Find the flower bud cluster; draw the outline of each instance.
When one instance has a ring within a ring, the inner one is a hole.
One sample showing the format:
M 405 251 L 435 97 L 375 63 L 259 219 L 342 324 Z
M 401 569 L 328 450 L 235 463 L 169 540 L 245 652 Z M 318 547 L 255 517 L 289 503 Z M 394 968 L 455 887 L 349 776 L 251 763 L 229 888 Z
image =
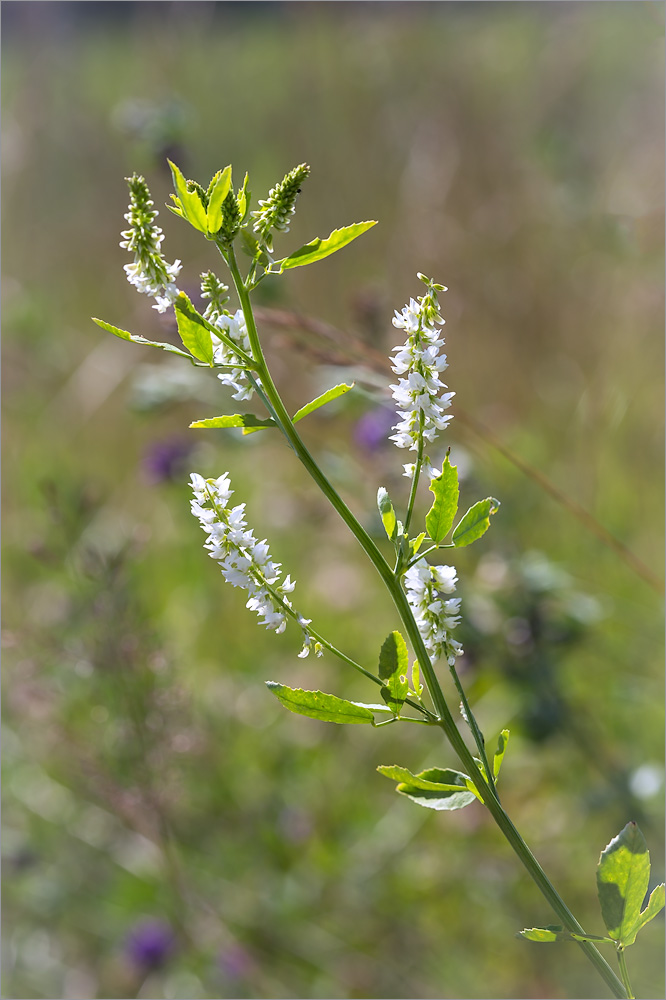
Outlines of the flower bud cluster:
M 259 615 L 262 624 L 278 633 L 285 631 L 287 616 L 286 608 L 291 608 L 291 603 L 284 595 L 293 592 L 295 584 L 288 575 L 278 586 L 282 564 L 273 562 L 266 539 L 258 541 L 246 524 L 244 503 L 229 509 L 228 502 L 233 492 L 227 472 L 214 480 L 205 480 L 201 475 L 193 473 L 190 477 L 194 498 L 191 502 L 191 510 L 208 536 L 204 546 L 219 565 L 225 580 L 234 586 L 247 590 L 250 596 L 245 606 Z M 304 629 L 308 623 L 303 619 L 301 624 Z
M 443 654 L 451 667 L 455 664 L 455 659 L 463 653 L 462 645 L 449 634 L 460 622 L 459 611 L 461 602 L 459 598 L 443 600 L 440 595 L 454 593 L 457 580 L 455 568 L 447 565 L 430 566 L 423 557 L 407 570 L 404 576 L 404 585 L 407 599 L 411 607 L 420 633 L 431 660 L 434 664 Z
M 254 231 L 270 250 L 272 246 L 272 229 L 288 232 L 289 228 L 289 222 L 295 211 L 295 205 L 302 183 L 310 172 L 309 166 L 304 163 L 296 167 L 286 174 L 282 181 L 270 190 L 267 199 L 259 201 L 260 209 L 251 213 L 255 220 L 253 227 Z
M 417 451 L 424 445 L 434 442 L 438 432 L 446 427 L 453 417 L 444 413 L 455 393 L 450 392 L 440 395 L 440 391 L 447 388 L 438 375 L 448 367 L 445 354 L 439 355 L 439 349 L 445 343 L 438 328 L 444 321 L 439 313 L 437 290 L 447 290 L 424 278 L 428 286 L 426 294 L 417 300 L 411 299 L 400 313 L 396 312 L 392 322 L 395 327 L 407 331 L 408 336 L 405 344 L 396 346 L 391 368 L 399 377 L 397 385 L 390 386 L 401 420 L 392 428 L 396 433 L 388 438 L 395 442 L 397 447 Z M 405 466 L 407 476 L 412 474 L 413 466 Z
M 167 263 L 160 249 L 164 236 L 162 230 L 153 223 L 158 214 L 154 209 L 149 190 L 144 178 L 136 174 L 127 179 L 130 192 L 130 205 L 125 217 L 131 227 L 121 233 L 123 239 L 119 246 L 134 253 L 134 262 L 123 266 L 128 280 L 139 292 L 153 296 L 156 300 L 155 309 L 162 314 L 174 303 L 179 293 L 175 282 L 183 266 L 178 259 L 172 264 Z

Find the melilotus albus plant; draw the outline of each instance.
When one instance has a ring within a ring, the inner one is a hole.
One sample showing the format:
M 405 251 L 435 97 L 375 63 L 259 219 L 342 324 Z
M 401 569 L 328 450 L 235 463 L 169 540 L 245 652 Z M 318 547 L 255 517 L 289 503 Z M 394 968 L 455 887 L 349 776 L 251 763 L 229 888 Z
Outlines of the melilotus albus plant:
M 376 223 L 367 221 L 339 228 L 281 258 L 274 253 L 273 240 L 288 229 L 309 166 L 302 164 L 290 171 L 252 211 L 247 174 L 239 190 L 233 189 L 231 165 L 217 172 L 206 188 L 188 179 L 171 163 L 175 192 L 169 209 L 200 232 L 219 250 L 237 297 L 237 309 L 227 308 L 229 288 L 211 271 L 201 275 L 201 294 L 207 305 L 200 313 L 178 285 L 182 262 L 168 263 L 161 250 L 163 235 L 144 177 L 129 177 L 130 202 L 122 245 L 133 256 L 124 271 L 137 290 L 154 298 L 158 313 L 173 309 L 182 347 L 150 341 L 97 319 L 99 326 L 123 339 L 175 353 L 197 367 L 210 368 L 236 401 L 260 400 L 267 414 L 236 413 L 197 420 L 192 428 L 242 428 L 245 434 L 275 428 L 356 538 L 392 598 L 400 626 L 379 643 L 378 664 L 373 668 L 361 665 L 319 633 L 302 611 L 293 580 L 272 557 L 267 539 L 258 540 L 248 524 L 244 502 L 235 504 L 228 471 L 211 480 L 191 473 L 192 511 L 206 535 L 204 546 L 228 583 L 248 592 L 247 608 L 257 614 L 261 624 L 279 634 L 292 625 L 301 630 L 302 646 L 299 656 L 333 654 L 378 687 L 381 702 L 358 704 L 318 690 L 302 690 L 268 680 L 268 689 L 292 712 L 329 723 L 380 726 L 405 722 L 443 731 L 462 770 L 439 766 L 415 774 L 402 765 L 382 766 L 377 770 L 417 805 L 436 810 L 462 809 L 477 799 L 484 805 L 555 913 L 560 923 L 519 932 L 533 942 L 576 941 L 616 998 L 632 998 L 624 953 L 640 929 L 664 907 L 664 885 L 656 887 L 642 911 L 651 867 L 646 842 L 636 824 L 630 821 L 602 852 L 597 871 L 598 892 L 606 935 L 588 935 L 563 901 L 500 803 L 497 784 L 510 733 L 504 728 L 490 753 L 455 668 L 463 647 L 454 635 L 461 616 L 455 567 L 436 561 L 443 549 L 450 554 L 481 539 L 500 505 L 492 496 L 477 501 L 460 518 L 458 475 L 447 454 L 441 469 L 432 466 L 429 448 L 451 420 L 451 393 L 441 378 L 447 367 L 439 300 L 446 287 L 419 273 L 423 293 L 394 315 L 393 324 L 405 340 L 393 349 L 392 368 L 397 378 L 391 388 L 398 416 L 390 438 L 405 455 L 404 474 L 409 483 L 408 501 L 401 520 L 385 487 L 378 487 L 377 504 L 388 542 L 380 548 L 347 506 L 298 435 L 298 422 L 352 388 L 344 382 L 289 414 L 266 362 L 252 307 L 253 292 L 264 278 L 315 263 L 346 246 Z M 439 664 L 448 668 L 460 699 L 460 710 L 478 756 L 469 750 L 439 683 Z M 419 486 L 428 484 L 431 506 L 421 523 L 416 516 Z M 621 979 L 617 977 L 596 946 L 609 944 L 615 947 Z M 248 264 L 241 270 L 237 254 L 239 248 Z

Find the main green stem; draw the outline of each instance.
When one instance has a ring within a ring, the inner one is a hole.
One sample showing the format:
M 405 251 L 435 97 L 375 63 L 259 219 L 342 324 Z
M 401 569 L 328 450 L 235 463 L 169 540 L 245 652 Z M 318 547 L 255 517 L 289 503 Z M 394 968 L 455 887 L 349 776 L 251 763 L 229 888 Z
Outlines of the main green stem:
M 260 343 L 248 293 L 239 270 L 232 247 L 222 251 L 229 266 L 244 315 L 247 331 L 261 384 L 296 455 L 358 541 L 375 567 L 390 593 L 416 655 L 435 709 L 440 719 L 439 724 L 496 823 L 530 875 L 567 930 L 577 934 L 585 934 L 584 930 L 559 895 L 482 775 L 452 716 L 405 595 L 396 576 L 375 543 L 355 517 L 315 462 L 295 429 L 269 372 Z M 590 942 L 577 942 L 618 1000 L 627 1000 L 628 992 L 596 947 Z

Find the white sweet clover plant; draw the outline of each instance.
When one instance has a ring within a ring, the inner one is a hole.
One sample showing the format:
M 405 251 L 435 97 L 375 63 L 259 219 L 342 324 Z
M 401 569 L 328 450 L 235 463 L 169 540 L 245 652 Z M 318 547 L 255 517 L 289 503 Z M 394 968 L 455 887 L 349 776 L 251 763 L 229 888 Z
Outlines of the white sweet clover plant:
M 233 413 L 196 420 L 191 428 L 243 428 L 244 434 L 269 428 L 280 433 L 365 551 L 391 596 L 406 637 L 397 628 L 383 641 L 375 668 L 363 666 L 318 633 L 295 606 L 294 583 L 271 556 L 267 539 L 259 541 L 246 521 L 246 504 L 229 505 L 233 491 L 228 473 L 209 479 L 193 472 L 191 510 L 207 536 L 204 546 L 227 582 L 248 592 L 247 606 L 266 628 L 282 634 L 290 621 L 302 632 L 301 657 L 328 651 L 378 685 L 382 703 L 354 703 L 330 694 L 267 681 L 271 693 L 290 711 L 322 721 L 380 726 L 406 721 L 442 730 L 463 770 L 439 766 L 416 774 L 399 764 L 379 767 L 379 772 L 396 783 L 398 792 L 422 807 L 452 811 L 479 801 L 488 811 L 561 923 L 520 932 L 528 939 L 541 942 L 575 940 L 617 998 L 632 997 L 624 953 L 642 927 L 664 907 L 664 887 L 659 885 L 641 910 L 651 866 L 644 839 L 635 824 L 629 823 L 601 855 L 596 879 L 607 935 L 587 935 L 552 885 L 501 804 L 496 783 L 510 732 L 502 730 L 492 760 L 455 668 L 463 647 L 453 634 L 460 621 L 460 599 L 453 596 L 458 578 L 455 567 L 428 559 L 444 548 L 452 552 L 483 537 L 500 503 L 491 496 L 476 502 L 458 519 L 459 479 L 447 453 L 441 469 L 434 468 L 427 451 L 453 417 L 448 411 L 454 395 L 440 378 L 447 367 L 438 295 L 447 289 L 419 273 L 426 290 L 393 316 L 393 325 L 407 336 L 395 349 L 390 363 L 398 381 L 390 387 L 398 415 L 390 440 L 414 459 L 403 466 L 410 485 L 403 521 L 399 520 L 387 490 L 378 488 L 378 512 L 388 540 L 379 544 L 350 511 L 302 441 L 295 424 L 315 410 L 353 388 L 346 384 L 337 385 L 289 415 L 266 363 L 253 312 L 251 294 L 264 277 L 314 263 L 343 248 L 376 223 L 368 221 L 346 226 L 277 259 L 272 240 L 288 230 L 301 188 L 310 171 L 306 163 L 293 168 L 251 212 L 247 174 L 240 189 L 233 189 L 231 165 L 217 172 L 206 189 L 170 163 L 175 191 L 169 209 L 197 230 L 216 247 L 229 272 L 238 300 L 236 309 L 227 309 L 229 288 L 211 270 L 200 276 L 204 312 L 199 312 L 176 284 L 182 268 L 180 260 L 169 265 L 161 251 L 163 236 L 144 177 L 129 177 L 130 203 L 121 246 L 134 255 L 124 272 L 139 292 L 153 296 L 158 312 L 174 309 L 181 346 L 151 341 L 97 319 L 98 325 L 123 339 L 172 352 L 214 372 L 237 402 L 258 398 L 266 413 Z M 460 699 L 460 711 L 479 755 L 474 757 L 458 728 L 435 668 L 440 661 L 447 667 Z M 421 478 L 427 482 L 433 500 L 419 532 L 411 533 Z M 616 948 L 621 978 L 617 977 L 596 946 L 608 943 Z M 238 247 L 249 260 L 243 275 L 236 254 Z

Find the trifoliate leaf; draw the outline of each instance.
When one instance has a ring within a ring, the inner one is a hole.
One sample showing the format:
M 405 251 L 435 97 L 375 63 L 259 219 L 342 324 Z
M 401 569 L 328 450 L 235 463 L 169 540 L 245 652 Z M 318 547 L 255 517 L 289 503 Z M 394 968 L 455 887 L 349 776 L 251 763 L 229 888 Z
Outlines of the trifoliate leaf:
M 376 220 L 358 223 L 333 231 L 326 239 L 316 238 L 287 257 L 273 263 L 268 269 L 268 273 L 282 273 L 284 270 L 306 265 L 322 259 L 342 248 L 376 224 Z
M 225 415 L 202 419 L 193 422 L 188 426 L 192 429 L 229 428 L 261 428 L 275 426 L 275 421 L 271 417 L 263 418 L 258 417 L 253 414 L 249 413 L 247 414 L 237 414 Z
M 160 342 L 154 342 L 137 335 L 134 335 L 127 331 L 123 330 L 97 318 L 92 317 L 93 321 L 103 329 L 122 339 L 146 346 L 152 346 L 181 356 L 186 358 L 193 363 L 195 360 L 192 355 L 171 344 Z
M 475 800 L 475 795 L 467 790 L 468 777 L 462 773 L 451 769 L 432 768 L 415 775 L 402 766 L 378 766 L 378 771 L 391 780 L 399 782 L 396 790 L 421 806 L 437 810 L 455 810 L 466 806 Z
M 636 823 L 632 821 L 626 825 L 618 835 L 613 838 L 601 854 L 597 869 L 597 890 L 603 918 L 610 937 L 621 943 L 631 935 L 641 916 L 641 906 L 647 891 L 650 873 L 650 859 L 645 838 Z
M 500 508 L 500 502 L 490 497 L 475 503 L 466 513 L 456 527 L 452 536 L 453 543 L 459 548 L 470 544 L 482 536 L 490 526 L 489 518 Z
M 306 716 L 310 718 L 341 724 L 374 724 L 373 712 L 365 706 L 341 699 L 335 696 L 318 691 L 312 691 L 300 689 L 294 689 L 275 682 L 267 681 L 266 685 L 284 706 L 294 713 Z
M 576 941 L 578 942 L 587 941 L 595 943 L 614 943 L 611 938 L 602 936 L 592 935 L 581 935 L 571 932 L 565 931 L 561 925 L 548 925 L 544 927 L 529 928 L 519 932 L 517 936 L 521 936 L 528 940 L 540 943 L 549 943 L 557 941 Z
M 292 417 L 292 421 L 294 424 L 321 407 L 347 393 L 353 388 L 355 383 L 348 384 L 342 383 L 328 390 L 299 409 Z
M 377 496 L 377 505 L 387 537 L 392 541 L 397 537 L 397 520 L 393 506 L 388 493 L 384 487 L 380 487 Z
M 213 347 L 211 333 L 204 318 L 197 313 L 185 293 L 180 292 L 174 304 L 179 334 L 184 345 L 194 356 L 212 366 L 213 362 Z
M 425 525 L 429 536 L 436 544 L 443 542 L 451 529 L 458 507 L 458 501 L 459 493 L 457 467 L 451 464 L 447 453 L 441 474 L 430 482 L 429 488 L 435 497 L 433 504 L 426 517 Z

